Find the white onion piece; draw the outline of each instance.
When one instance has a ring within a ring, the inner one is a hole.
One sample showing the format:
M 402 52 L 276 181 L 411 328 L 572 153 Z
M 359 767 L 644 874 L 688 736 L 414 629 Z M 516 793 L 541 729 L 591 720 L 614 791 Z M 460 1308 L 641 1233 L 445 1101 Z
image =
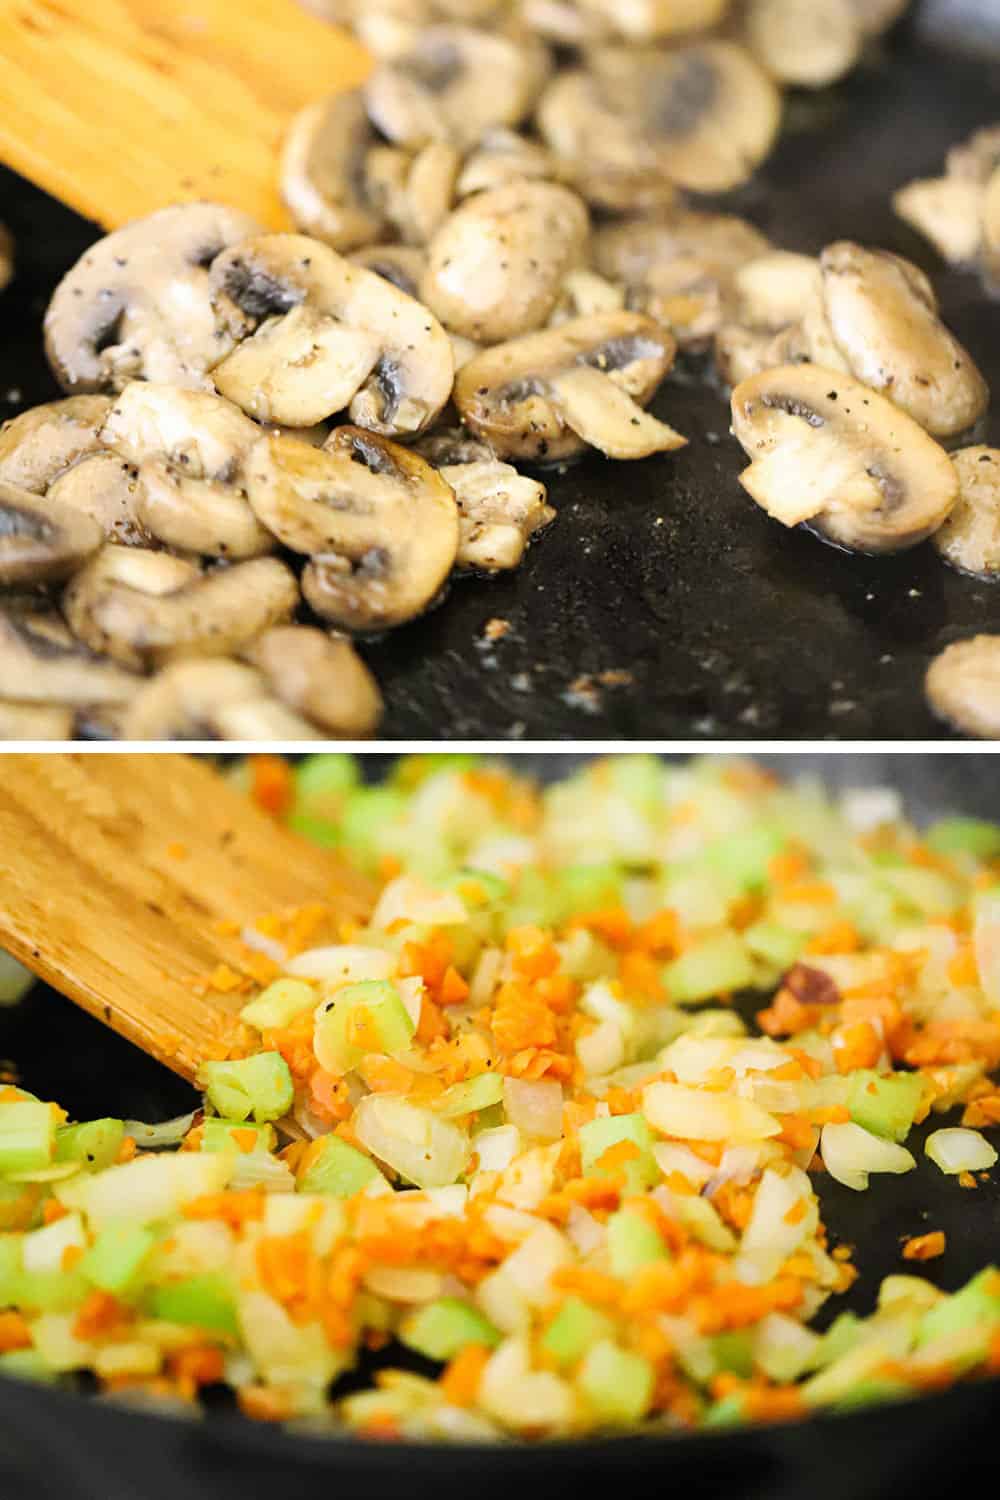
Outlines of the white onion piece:
M 783 1263 L 817 1228 L 818 1212 L 809 1177 L 797 1167 L 784 1174 L 768 1168 L 764 1173 L 756 1192 L 750 1217 L 743 1235 L 739 1254 L 732 1268 L 736 1277 L 751 1284 L 764 1284 L 775 1276 Z
M 1000 1004 L 1000 895 L 982 895 L 976 904 L 973 936 L 975 953 L 981 986 L 988 998 L 996 1004 Z
M 427 1268 L 416 1267 L 374 1266 L 365 1274 L 364 1283 L 368 1290 L 391 1301 L 410 1303 L 422 1303 L 435 1300 L 442 1295 L 444 1278 L 441 1273 Z
M 579 1255 L 586 1256 L 597 1250 L 605 1243 L 606 1231 L 603 1225 L 587 1210 L 578 1204 L 573 1204 L 567 1217 L 565 1231 L 568 1239 Z
M 454 1183 L 466 1166 L 470 1150 L 468 1136 L 455 1125 L 438 1117 L 432 1111 L 415 1106 L 397 1095 L 368 1095 L 360 1101 L 353 1118 L 354 1131 L 361 1142 L 377 1159 L 384 1162 L 405 1179 L 421 1187 L 441 1187 Z
M 695 1188 L 700 1189 L 712 1180 L 716 1170 L 688 1147 L 678 1143 L 662 1141 L 654 1144 L 653 1153 L 661 1172 L 667 1177 L 674 1173 L 681 1173 Z
M 740 1143 L 761 1140 L 780 1134 L 781 1125 L 775 1118 L 751 1102 L 736 1097 L 665 1082 L 649 1084 L 643 1091 L 643 1112 L 651 1125 L 665 1135 L 687 1140 L 720 1141 Z
M 255 927 L 248 925 L 242 929 L 240 936 L 241 940 L 248 948 L 262 953 L 281 965 L 285 965 L 288 957 L 287 950 L 284 945 L 258 931 Z
M 580 1036 L 576 1043 L 576 1053 L 587 1077 L 601 1077 L 615 1071 L 624 1064 L 626 1055 L 625 1044 L 621 1028 L 616 1021 L 610 1019 L 602 1021 L 591 1033 Z
M 334 985 L 342 985 L 369 980 L 384 980 L 392 975 L 396 966 L 396 959 L 394 955 L 376 947 L 359 945 L 335 945 L 307 950 L 288 960 L 285 966 L 286 973 L 295 977 L 324 981 Z
M 371 919 L 371 927 L 387 932 L 397 921 L 410 925 L 455 925 L 469 920 L 467 908 L 457 892 L 437 892 L 417 877 L 409 875 L 402 875 L 386 884 L 380 896 Z
M 504 1107 L 508 1123 L 516 1127 L 523 1136 L 536 1140 L 553 1141 L 561 1138 L 563 1125 L 563 1095 L 561 1083 L 550 1080 L 527 1080 L 508 1077 L 504 1081 Z
M 473 1137 L 472 1146 L 479 1159 L 479 1171 L 504 1171 L 521 1149 L 521 1140 L 519 1131 L 512 1124 L 481 1131 Z
M 824 1165 L 834 1179 L 857 1191 L 864 1191 L 868 1185 L 869 1174 L 873 1172 L 900 1174 L 915 1169 L 915 1159 L 906 1148 L 880 1138 L 853 1122 L 824 1125 L 821 1135 L 821 1152 Z
M 997 1163 L 998 1153 L 978 1130 L 956 1127 L 941 1129 L 932 1133 L 927 1139 L 925 1146 L 926 1154 L 942 1172 L 948 1175 L 987 1170 Z
M 176 1147 L 190 1130 L 195 1120 L 195 1111 L 158 1124 L 152 1124 L 129 1120 L 124 1122 L 124 1134 L 134 1139 L 138 1148 L 142 1150 L 166 1149 Z

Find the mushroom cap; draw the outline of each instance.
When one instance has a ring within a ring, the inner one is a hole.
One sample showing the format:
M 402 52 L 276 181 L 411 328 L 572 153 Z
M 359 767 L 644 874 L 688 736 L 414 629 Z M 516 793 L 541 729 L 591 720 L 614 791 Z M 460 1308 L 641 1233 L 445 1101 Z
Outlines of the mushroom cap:
M 561 165 L 545 146 L 515 131 L 502 127 L 495 127 L 486 131 L 464 160 L 454 189 L 458 198 L 499 187 L 516 180 L 556 180 L 562 170 Z
M 367 738 L 375 731 L 382 714 L 382 699 L 376 681 L 349 640 L 310 626 L 292 625 L 270 628 L 248 650 L 247 657 L 264 675 L 276 697 L 324 731 L 340 738 Z
M 128 740 L 199 740 L 203 739 L 312 740 L 321 737 L 311 724 L 276 701 L 261 673 L 252 667 L 226 658 L 174 661 L 145 683 L 126 712 L 122 725 L 122 737 Z
M 421 279 L 426 265 L 426 254 L 416 247 L 392 244 L 379 244 L 353 252 L 350 257 L 351 261 L 382 277 L 408 296 L 417 298 Z
M 452 209 L 462 158 L 458 149 L 447 141 L 431 141 L 414 153 L 398 147 L 374 146 L 367 154 L 365 166 L 366 187 L 369 198 L 376 203 L 393 230 L 408 244 L 425 245 Z
M 492 458 L 478 461 L 443 464 L 439 472 L 453 490 L 459 510 L 459 542 L 456 565 L 491 572 L 513 569 L 519 565 L 530 539 L 555 519 L 556 511 L 546 503 L 546 488 L 541 482 L 519 474 L 513 466 Z
M 859 60 L 864 42 L 864 32 L 855 0 L 748 0 L 743 19 L 743 35 L 754 57 L 775 78 L 783 84 L 817 89 L 826 87 L 846 75 Z
M 580 10 L 604 21 L 609 31 L 635 42 L 656 41 L 711 29 L 724 20 L 730 8 L 731 0 L 575 0 Z
M 739 481 L 758 504 L 788 527 L 807 521 L 814 530 L 847 549 L 873 553 L 898 551 L 918 544 L 942 524 L 958 497 L 958 476 L 945 451 L 902 410 L 850 376 L 807 363 L 770 369 L 738 385 L 732 396 L 733 432 L 753 462 Z
M 61 705 L 44 705 L 0 699 L 0 742 L 48 741 L 66 741 L 72 738 L 75 725 L 75 714 L 71 708 Z
M 844 241 L 828 246 L 820 256 L 825 314 L 832 338 L 851 372 L 872 389 L 882 391 L 934 436 L 951 437 L 968 430 L 987 409 L 989 389 L 970 355 L 940 320 L 933 290 L 921 271 L 902 258 Z
M 409 450 L 358 428 L 347 427 L 336 430 L 321 451 L 290 437 L 262 439 L 254 451 L 249 471 L 249 500 L 259 518 L 284 544 L 311 557 L 301 580 L 306 600 L 319 615 L 348 630 L 378 631 L 421 613 L 435 598 L 453 566 L 458 544 L 458 514 L 452 491 L 430 465 Z
M 505 36 L 462 25 L 433 25 L 420 30 L 409 49 L 377 67 L 364 87 L 369 118 L 385 138 L 414 150 L 434 140 L 447 140 L 460 147 L 474 147 L 485 130 L 495 126 L 515 126 L 528 116 L 548 76 L 550 60 L 546 46 L 530 35 Z
M 53 481 L 85 455 L 99 449 L 98 433 L 111 403 L 108 397 L 91 395 L 66 398 L 28 409 L 0 427 L 0 481 L 39 494 L 44 494 Z
M 0 483 L 0 586 L 30 584 L 64 578 L 98 550 L 103 540 L 101 529 L 93 519 L 72 507 L 6 483 Z
M 651 215 L 628 218 L 601 226 L 593 236 L 592 251 L 595 267 L 604 275 L 631 285 L 643 284 L 659 266 L 677 259 L 699 259 L 709 271 L 734 274 L 744 265 L 771 252 L 772 247 L 766 236 L 748 221 L 734 215 L 667 207 Z
M 454 374 L 451 349 L 445 332 L 430 311 L 375 273 L 353 263 L 318 241 L 295 235 L 268 235 L 247 241 L 217 257 L 210 270 L 214 295 L 234 302 L 258 324 L 257 331 L 212 371 L 217 389 L 259 420 L 290 426 L 310 426 L 348 407 L 355 423 L 386 435 L 414 435 L 429 425 L 449 398 Z
M 934 545 L 946 561 L 960 571 L 979 577 L 992 579 L 1000 574 L 1000 449 L 980 445 L 960 450 L 951 456 L 959 479 L 959 497 L 951 513 L 933 537 Z
M 130 700 L 140 688 L 141 680 L 106 657 L 97 655 L 72 637 L 59 616 L 20 615 L 4 609 L 0 614 L 0 676 L 4 697 L 26 703 L 76 708 L 121 704 Z
M 261 558 L 203 572 L 186 560 L 142 549 L 107 546 L 70 580 L 63 597 L 63 612 L 75 636 L 96 652 L 102 652 L 128 667 L 151 667 L 181 656 L 224 655 L 240 649 L 268 627 L 290 617 L 298 601 L 298 587 L 290 568 L 275 559 Z
M 48 500 L 69 507 L 97 523 L 105 539 L 127 546 L 148 546 L 152 538 L 140 519 L 137 504 L 138 481 L 135 469 L 125 460 L 110 452 L 100 451 L 88 455 L 76 463 L 50 485 L 47 494 Z
M 348 250 L 376 241 L 384 231 L 384 219 L 372 205 L 363 189 L 365 155 L 375 139 L 369 122 L 361 89 L 333 95 L 303 108 L 294 118 L 283 142 L 279 170 L 281 196 L 299 230 L 340 250 Z
M 474 195 L 455 210 L 440 228 L 428 247 L 426 269 L 420 285 L 421 300 L 434 312 L 448 330 L 479 342 L 497 343 L 541 327 L 554 309 L 564 274 L 582 258 L 590 224 L 583 201 L 567 188 L 549 182 L 520 181 Z
M 932 662 L 925 678 L 925 689 L 930 706 L 936 715 L 964 734 L 991 740 L 1000 739 L 1000 636 L 984 634 L 949 645 Z
M 652 319 L 637 313 L 619 312 L 578 319 L 510 341 L 476 355 L 458 372 L 453 399 L 466 427 L 491 444 L 498 456 L 553 461 L 578 453 L 588 442 L 612 456 L 631 457 L 682 445 L 685 439 L 641 411 L 672 364 L 677 347 L 669 333 Z
M 208 265 L 221 250 L 259 232 L 257 223 L 245 214 L 219 204 L 195 203 L 170 206 L 109 234 L 92 246 L 58 284 L 46 312 L 44 325 L 46 354 L 59 383 L 70 392 L 117 391 L 133 378 L 167 381 L 195 387 L 207 387 L 206 372 L 224 355 L 243 330 L 243 319 L 232 305 L 209 296 Z

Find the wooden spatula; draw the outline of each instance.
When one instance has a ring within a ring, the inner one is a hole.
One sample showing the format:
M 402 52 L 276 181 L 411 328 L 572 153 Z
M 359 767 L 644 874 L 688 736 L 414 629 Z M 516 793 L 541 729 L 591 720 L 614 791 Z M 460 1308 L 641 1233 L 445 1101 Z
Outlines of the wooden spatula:
M 308 13 L 294 0 L 0 0 L 0 160 L 108 230 L 174 202 L 208 198 L 245 210 L 270 228 L 288 227 L 276 188 L 276 151 L 292 115 L 305 104 L 362 83 L 371 65 L 366 53 L 349 35 Z
M 180 754 L 12 754 L 0 758 L 0 944 L 38 975 L 182 1076 L 192 1080 L 201 1061 L 226 1056 L 237 1034 L 237 1016 L 248 995 L 205 989 L 200 982 L 222 964 L 236 971 L 248 955 L 234 928 L 261 916 L 317 902 L 329 906 L 330 925 L 367 914 L 374 892 L 341 859 L 290 834 L 224 781 L 206 761 Z

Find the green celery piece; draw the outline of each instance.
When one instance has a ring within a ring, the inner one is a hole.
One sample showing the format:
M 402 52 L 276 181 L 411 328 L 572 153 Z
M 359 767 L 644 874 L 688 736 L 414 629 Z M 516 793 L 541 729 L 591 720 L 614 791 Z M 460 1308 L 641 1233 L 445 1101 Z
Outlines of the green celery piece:
M 0 1353 L 0 1376 L 48 1384 L 57 1382 L 59 1378 L 58 1373 L 48 1368 L 36 1350 L 29 1348 Z
M 1000 1270 L 993 1266 L 987 1266 L 956 1293 L 938 1302 L 924 1314 L 919 1323 L 916 1344 L 918 1349 L 939 1338 L 979 1324 L 987 1326 L 1000 1324 Z
M 640 1356 L 625 1350 L 607 1338 L 592 1346 L 585 1356 L 576 1380 L 588 1402 L 600 1419 L 609 1424 L 629 1426 L 639 1422 L 646 1412 L 653 1392 L 655 1378 L 653 1369 L 649 1362 Z
M 806 934 L 784 927 L 777 923 L 762 920 L 745 929 L 742 935 L 745 946 L 752 955 L 775 965 L 783 970 L 792 966 L 800 955 L 806 941 Z
M 0 1308 L 11 1305 L 15 1300 L 15 1294 L 22 1263 L 21 1254 L 23 1235 L 19 1233 L 0 1233 Z
M 718 1370 L 730 1372 L 744 1379 L 749 1379 L 753 1373 L 753 1336 L 747 1331 L 742 1329 L 719 1334 L 711 1340 L 712 1352 Z
M 241 1059 L 204 1063 L 199 1070 L 198 1081 L 212 1107 L 226 1119 L 239 1122 L 251 1116 L 258 1122 L 280 1119 L 292 1107 L 294 1088 L 288 1065 L 279 1052 L 263 1052 Z
M 563 1303 L 541 1339 L 542 1347 L 563 1367 L 575 1364 L 599 1341 L 609 1338 L 613 1333 L 613 1323 L 608 1317 L 577 1297 L 571 1295 Z
M 293 809 L 288 815 L 285 821 L 290 829 L 308 841 L 322 848 L 337 848 L 342 842 L 340 826 L 329 819 L 312 814 Z
M 898 868 L 890 868 L 883 873 L 882 882 L 899 902 L 916 910 L 925 917 L 934 918 L 949 915 L 959 904 L 959 891 L 955 882 L 936 870 L 909 865 Z
M 560 922 L 565 921 L 577 913 L 597 910 L 617 904 L 621 898 L 623 873 L 619 865 L 605 863 L 570 865 L 559 870 L 553 877 L 553 896 Z
M 545 873 L 531 866 L 527 866 L 520 872 L 511 900 L 503 917 L 505 931 L 526 925 L 549 926 L 556 924 L 559 907 L 558 896 L 555 886 Z
M 297 1190 L 304 1193 L 319 1193 L 341 1198 L 350 1197 L 359 1192 L 381 1174 L 371 1158 L 335 1135 L 328 1135 L 318 1144 L 311 1161 L 297 1181 Z
M 368 1052 L 380 1051 L 390 1055 L 404 1051 L 409 1045 L 416 1028 L 394 984 L 381 980 L 367 980 L 343 987 L 318 1011 L 315 1027 L 316 1051 L 321 1060 L 332 1055 L 337 1072 L 347 1073 L 357 1066 Z M 354 1045 L 349 1039 L 349 1030 L 353 1015 L 363 1008 L 370 1019 L 377 1045 L 362 1047 Z
M 473 1306 L 454 1297 L 446 1297 L 424 1305 L 405 1318 L 399 1330 L 399 1338 L 403 1344 L 428 1358 L 440 1361 L 448 1361 L 471 1343 L 493 1349 L 501 1340 L 501 1334 L 491 1322 Z
M 710 868 L 719 870 L 735 879 L 743 889 L 748 891 L 762 888 L 768 882 L 768 863 L 787 845 L 787 836 L 782 829 L 764 824 L 758 824 L 717 841 L 705 851 L 705 861 Z
M 666 784 L 664 764 L 656 755 L 618 755 L 609 762 L 610 784 L 616 792 L 623 795 L 644 810 L 656 809 L 663 804 Z
M 702 1427 L 714 1429 L 723 1429 L 740 1425 L 746 1420 L 745 1411 L 745 1396 L 739 1392 L 734 1392 L 717 1401 L 709 1408 L 702 1422 Z
M 920 1076 L 915 1073 L 899 1073 L 880 1075 L 872 1070 L 858 1070 L 852 1074 L 847 1106 L 853 1121 L 875 1135 L 900 1143 L 904 1141 L 912 1128 L 914 1118 L 923 1096 L 923 1086 Z
M 344 753 L 328 753 L 306 756 L 293 770 L 295 812 L 312 814 L 324 819 L 337 817 L 344 798 L 360 786 L 360 772 L 355 756 Z
M 640 1113 L 632 1113 L 617 1116 L 599 1117 L 583 1125 L 579 1132 L 582 1166 L 585 1175 L 614 1175 L 620 1169 L 624 1173 L 626 1193 L 639 1193 L 652 1186 L 660 1179 L 660 1172 L 652 1150 L 654 1139 L 648 1123 Z M 630 1141 L 638 1147 L 639 1155 L 625 1162 L 622 1168 L 609 1170 L 600 1166 L 600 1160 L 611 1147 L 623 1141 Z
M 382 836 L 391 824 L 402 817 L 407 808 L 408 798 L 404 793 L 390 786 L 362 787 L 351 795 L 345 805 L 341 822 L 341 837 L 344 844 L 369 860 L 375 860 L 382 851 Z
M 227 1150 L 244 1151 L 239 1139 L 234 1138 L 233 1132 L 241 1132 L 252 1131 L 256 1137 L 252 1151 L 269 1152 L 275 1149 L 277 1137 L 271 1124 L 258 1125 L 245 1122 L 240 1123 L 219 1118 L 208 1117 L 204 1120 L 200 1145 L 201 1151 L 218 1152 Z
M 276 980 L 242 1008 L 240 1018 L 260 1031 L 288 1026 L 294 1018 L 318 1004 L 317 990 L 303 980 L 287 977 Z
M 77 1264 L 71 1271 L 31 1272 L 21 1270 L 15 1280 L 13 1302 L 19 1307 L 33 1311 L 62 1313 L 67 1312 L 80 1305 L 91 1290 L 91 1285 Z
M 31 1171 L 49 1165 L 53 1158 L 56 1131 L 55 1116 L 51 1105 L 31 1100 L 18 1100 L 0 1103 L 0 1174 Z
M 432 777 L 446 773 L 467 772 L 476 769 L 481 763 L 482 757 L 472 752 L 438 752 L 400 756 L 391 771 L 391 784 L 410 793 Z
M 735 932 L 723 931 L 700 942 L 665 966 L 661 973 L 670 998 L 676 1004 L 696 1003 L 751 987 L 755 978 L 755 970 L 745 944 Z
M 471 1079 L 457 1083 L 446 1089 L 435 1102 L 435 1112 L 448 1120 L 484 1110 L 500 1103 L 503 1099 L 504 1081 L 503 1076 L 493 1071 L 487 1071 Z
M 154 1318 L 183 1325 L 196 1326 L 209 1331 L 238 1336 L 238 1325 L 232 1288 L 226 1278 L 217 1274 L 205 1273 L 151 1288 L 145 1299 L 146 1310 Z
M 607 1244 L 612 1272 L 616 1277 L 629 1278 L 646 1265 L 668 1258 L 668 1252 L 662 1238 L 652 1224 L 638 1214 L 628 1210 L 621 1210 L 610 1216 L 607 1225 Z
M 93 1244 L 86 1252 L 80 1263 L 80 1270 L 95 1287 L 118 1296 L 133 1289 L 137 1283 L 143 1262 L 156 1242 L 156 1236 L 149 1230 L 137 1224 L 123 1222 L 108 1225 L 99 1232 Z
M 56 1133 L 55 1162 L 77 1161 L 90 1170 L 101 1170 L 115 1163 L 124 1137 L 124 1122 L 110 1117 L 59 1128 Z
M 461 895 L 464 889 L 479 888 L 473 889 L 468 904 L 474 908 L 479 904 L 491 908 L 497 908 L 509 898 L 512 888 L 510 883 L 492 872 L 480 870 L 473 867 L 467 867 L 459 871 L 447 882 L 449 887 L 457 889 Z
M 962 817 L 953 817 L 940 820 L 932 825 L 925 834 L 925 842 L 933 850 L 942 854 L 967 853 L 983 860 L 989 860 L 1000 856 L 1000 825 L 982 820 Z
M 817 1368 L 822 1368 L 832 1364 L 855 1348 L 863 1336 L 865 1326 L 854 1312 L 846 1311 L 838 1316 L 826 1331 L 816 1355 L 814 1362 Z
M 904 1398 L 916 1394 L 916 1388 L 905 1381 L 887 1376 L 870 1376 L 860 1380 L 830 1405 L 830 1410 L 846 1412 L 867 1406 Z

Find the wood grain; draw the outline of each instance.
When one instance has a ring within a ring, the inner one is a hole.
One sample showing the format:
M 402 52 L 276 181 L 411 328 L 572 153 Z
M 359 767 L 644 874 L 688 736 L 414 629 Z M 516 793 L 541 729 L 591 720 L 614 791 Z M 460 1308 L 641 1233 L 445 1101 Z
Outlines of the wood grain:
M 339 857 L 308 844 L 275 823 L 221 778 L 207 761 L 179 754 L 9 754 L 0 758 L 0 945 L 78 1004 L 186 1078 L 192 1079 L 201 1061 L 226 1055 L 236 1034 L 236 1016 L 247 996 L 198 991 L 190 985 L 222 963 L 238 964 L 243 950 L 238 938 L 220 933 L 215 925 L 233 920 L 242 925 L 262 915 L 321 900 L 342 917 L 364 917 L 374 893 Z
M 348 34 L 306 12 L 295 0 L 0 0 L 0 160 L 108 230 L 173 202 L 210 199 L 241 208 L 272 228 L 289 227 L 276 187 L 276 152 L 292 115 L 305 104 L 363 82 L 371 65 L 366 53 Z

